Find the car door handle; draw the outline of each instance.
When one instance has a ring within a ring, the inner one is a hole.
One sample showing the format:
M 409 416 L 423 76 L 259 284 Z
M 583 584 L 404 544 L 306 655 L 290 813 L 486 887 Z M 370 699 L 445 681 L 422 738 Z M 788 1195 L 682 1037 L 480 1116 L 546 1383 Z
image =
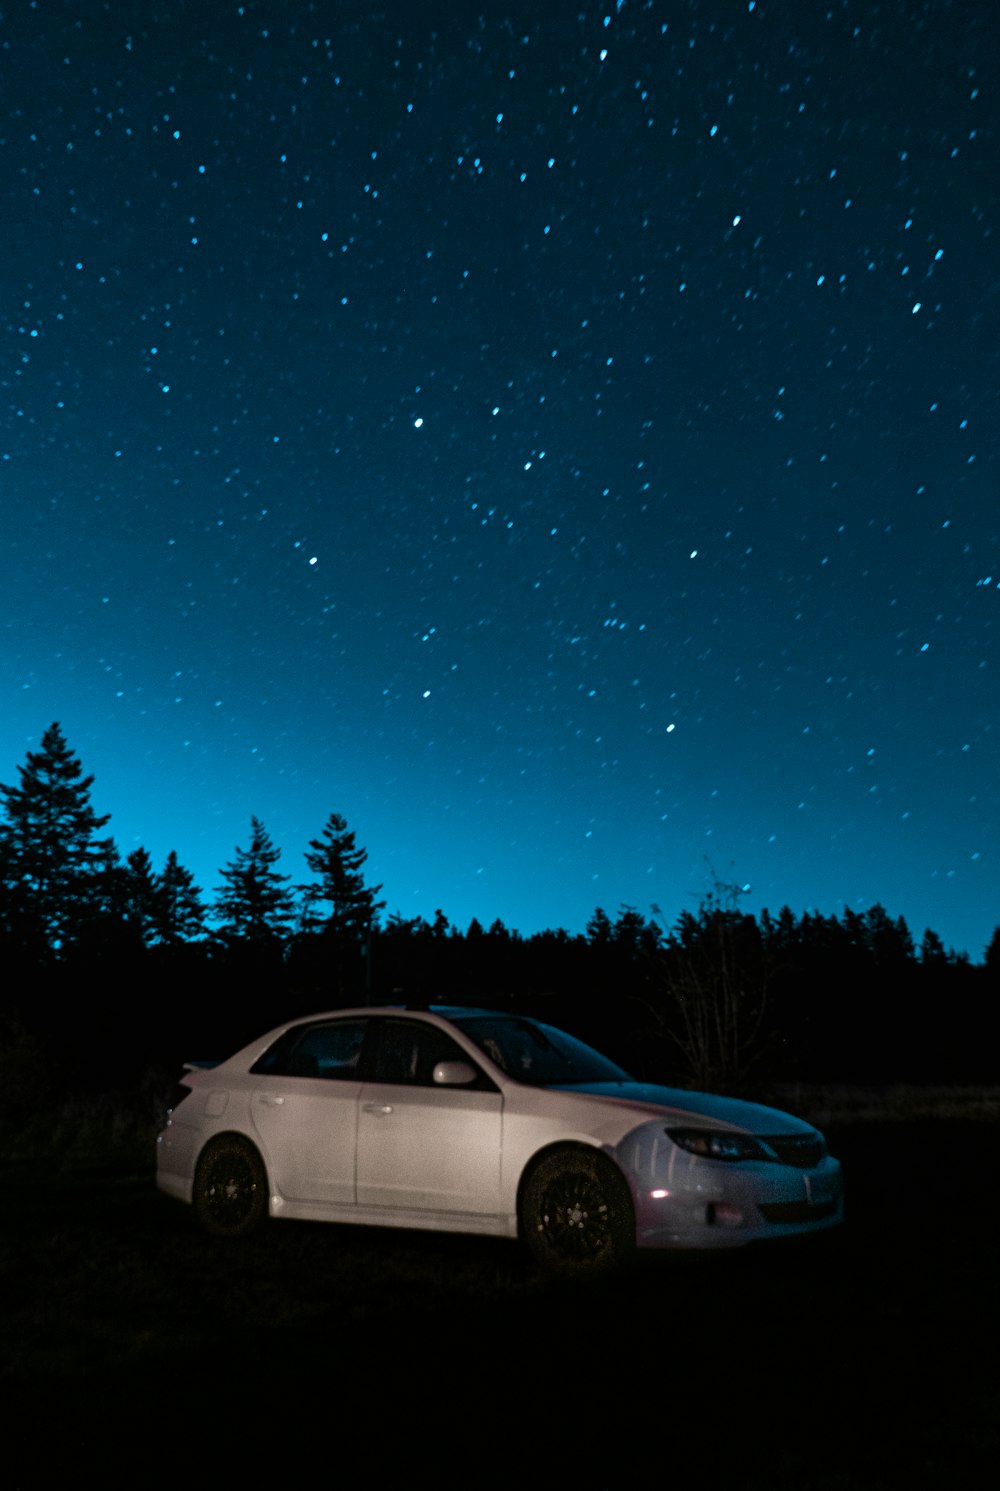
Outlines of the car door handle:
M 284 1101 L 284 1097 L 279 1095 L 267 1094 L 260 1094 L 260 1100 L 263 1105 L 278 1106 L 283 1105 Z
M 387 1115 L 392 1113 L 393 1109 L 392 1105 L 385 1104 L 368 1103 L 363 1105 L 363 1110 L 366 1112 L 379 1115 Z

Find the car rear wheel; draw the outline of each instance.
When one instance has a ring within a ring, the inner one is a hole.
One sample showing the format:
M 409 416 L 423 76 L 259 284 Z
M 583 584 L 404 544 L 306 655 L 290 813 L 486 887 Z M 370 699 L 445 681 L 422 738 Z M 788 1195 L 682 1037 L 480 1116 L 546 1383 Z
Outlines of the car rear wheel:
M 244 1237 L 258 1227 L 267 1213 L 267 1177 L 260 1156 L 250 1143 L 235 1136 L 223 1136 L 207 1146 L 198 1163 L 194 1184 L 193 1203 L 198 1220 L 212 1235 L 228 1237 Z
M 634 1214 L 630 1194 L 622 1176 L 605 1156 L 578 1151 L 562 1151 L 543 1157 L 531 1171 L 523 1188 L 520 1216 L 521 1237 L 537 1261 L 545 1267 L 584 1272 L 608 1267 L 621 1262 L 634 1249 Z

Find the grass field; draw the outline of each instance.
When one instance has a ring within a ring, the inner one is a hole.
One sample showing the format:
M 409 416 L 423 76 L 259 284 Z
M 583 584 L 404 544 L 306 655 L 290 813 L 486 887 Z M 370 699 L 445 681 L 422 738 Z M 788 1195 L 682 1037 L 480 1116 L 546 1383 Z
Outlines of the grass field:
M 59 1164 L 59 1148 L 5 1166 L 3 1398 L 8 1422 L 5 1481 L 16 1488 L 63 1484 L 71 1468 L 107 1486 L 312 1479 L 344 1486 L 403 1486 L 427 1480 L 474 1486 L 557 1481 L 577 1486 L 910 1487 L 967 1485 L 1000 1463 L 1000 1379 L 993 1350 L 1000 1328 L 995 1202 L 1000 1120 L 936 1115 L 889 1122 L 857 1116 L 827 1132 L 848 1178 L 848 1223 L 830 1238 L 725 1257 L 656 1255 L 615 1276 L 571 1283 L 536 1276 L 516 1245 L 497 1240 L 277 1222 L 247 1243 L 216 1243 L 199 1234 L 189 1210 L 155 1192 L 150 1164 L 132 1137 L 102 1162 L 94 1153 Z

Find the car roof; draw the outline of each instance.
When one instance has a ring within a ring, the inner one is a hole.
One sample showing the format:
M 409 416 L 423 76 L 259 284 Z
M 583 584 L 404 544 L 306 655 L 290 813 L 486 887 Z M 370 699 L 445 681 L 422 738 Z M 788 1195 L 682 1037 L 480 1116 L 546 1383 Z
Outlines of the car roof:
M 324 1020 L 347 1017 L 428 1014 L 448 1020 L 469 1016 L 483 1016 L 497 1018 L 533 1019 L 518 1011 L 480 1006 L 440 1004 L 414 1001 L 404 1004 L 386 1004 L 334 1009 L 301 1016 L 284 1023 L 287 1027 Z

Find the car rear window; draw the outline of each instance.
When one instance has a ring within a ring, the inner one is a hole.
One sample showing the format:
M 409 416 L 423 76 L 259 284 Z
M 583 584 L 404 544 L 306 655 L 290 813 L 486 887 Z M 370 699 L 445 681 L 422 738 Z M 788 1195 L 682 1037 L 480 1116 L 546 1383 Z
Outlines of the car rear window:
M 312 1077 L 322 1080 L 358 1080 L 361 1054 L 368 1022 L 365 1018 L 294 1027 L 283 1034 L 251 1068 L 252 1073 L 282 1076 Z

